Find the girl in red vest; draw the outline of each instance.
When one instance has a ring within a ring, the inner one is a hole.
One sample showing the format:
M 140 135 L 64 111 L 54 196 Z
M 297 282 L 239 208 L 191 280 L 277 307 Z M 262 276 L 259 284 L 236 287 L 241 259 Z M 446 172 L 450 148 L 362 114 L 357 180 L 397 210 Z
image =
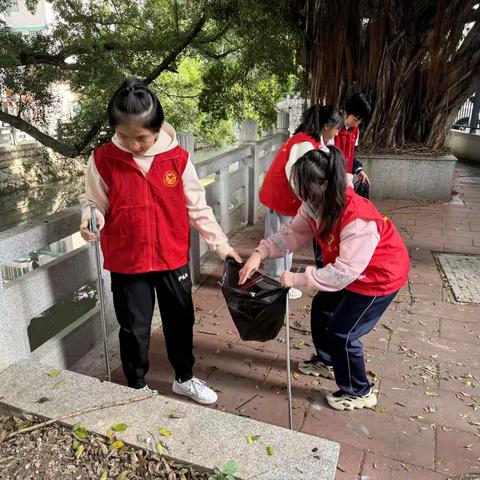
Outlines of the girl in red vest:
M 337 134 L 343 121 L 343 116 L 338 110 L 330 106 L 314 105 L 305 112 L 303 120 L 293 136 L 284 143 L 277 154 L 265 176 L 260 192 L 260 201 L 266 207 L 265 230 L 265 238 L 281 230 L 282 226 L 296 215 L 301 203 L 300 199 L 292 191 L 289 181 L 292 168 L 296 161 L 305 153 L 313 149 L 321 148 L 325 149 L 327 144 L 333 143 L 333 139 Z M 265 262 L 265 272 L 270 276 L 278 279 L 285 268 L 285 259 L 278 259 Z M 291 289 L 289 295 L 291 299 L 301 298 L 302 292 L 297 289 Z M 287 256 L 287 269 L 291 269 L 292 261 L 292 253 Z
M 373 387 L 366 374 L 361 337 L 371 331 L 400 289 L 408 280 L 409 256 L 401 237 L 390 220 L 378 212 L 372 203 L 354 193 L 353 189 L 347 185 L 343 157 L 337 147 L 329 147 L 329 155 L 318 149 L 307 153 L 294 164 L 292 178 L 296 194 L 304 202 L 295 218 L 284 227 L 282 231 L 261 242 L 241 271 L 240 284 L 259 268 L 261 260 L 280 257 L 301 247 L 315 238 L 322 249 L 324 257 L 324 267 L 319 269 L 309 265 L 304 273 L 283 272 L 281 282 L 284 287 L 305 286 L 318 291 L 312 303 L 311 329 L 316 352 L 311 360 L 300 362 L 299 369 L 302 373 L 336 379 L 339 390 L 326 396 L 327 402 L 333 408 L 339 410 L 350 410 L 366 407 L 373 408 L 377 402 Z
M 215 403 L 218 395 L 203 382 L 193 376 L 193 336 L 194 312 L 188 263 L 189 245 L 189 222 L 197 229 L 207 243 L 222 259 L 229 255 L 241 261 L 228 242 L 205 199 L 205 192 L 199 181 L 188 153 L 178 145 L 174 129 L 165 121 L 162 108 L 157 97 L 141 80 L 133 78 L 126 81 L 113 96 L 108 106 L 109 122 L 115 134 L 111 141 L 95 149 L 88 163 L 86 177 L 86 193 L 81 201 L 83 207 L 82 236 L 86 241 L 93 241 L 95 236 L 88 228 L 90 204 L 96 204 L 105 269 L 111 271 L 111 281 L 115 311 L 120 327 L 119 337 L 122 366 L 130 387 L 156 393 L 146 385 L 145 378 L 149 368 L 148 354 L 152 319 L 155 303 L 155 291 L 158 299 L 169 361 L 176 372 L 172 390 L 177 394 L 187 396 L 202 404 Z

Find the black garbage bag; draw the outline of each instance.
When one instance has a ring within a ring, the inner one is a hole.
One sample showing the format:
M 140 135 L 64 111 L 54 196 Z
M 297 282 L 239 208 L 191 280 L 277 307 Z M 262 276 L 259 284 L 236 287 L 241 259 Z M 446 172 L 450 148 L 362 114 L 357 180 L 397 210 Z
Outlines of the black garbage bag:
M 357 180 L 354 184 L 354 191 L 359 195 L 367 199 L 369 199 L 369 186 L 368 182 L 362 182 L 361 180 Z
M 263 342 L 274 339 L 278 334 L 284 322 L 288 289 L 281 286 L 279 282 L 258 272 L 257 272 L 242 286 L 238 286 L 239 272 L 243 265 L 227 257 L 222 282 L 222 291 L 231 315 L 242 340 L 249 341 L 259 341 Z

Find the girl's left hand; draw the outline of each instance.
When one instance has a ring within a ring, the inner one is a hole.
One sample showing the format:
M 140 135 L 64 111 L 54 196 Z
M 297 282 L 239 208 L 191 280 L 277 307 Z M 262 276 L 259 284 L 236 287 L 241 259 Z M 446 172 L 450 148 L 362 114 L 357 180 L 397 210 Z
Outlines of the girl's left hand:
M 370 182 L 369 178 L 366 173 L 362 170 L 361 171 L 357 173 L 357 176 L 362 183 L 368 183 L 370 186 Z
M 292 272 L 287 271 L 283 272 L 280 278 L 280 282 L 283 287 L 288 288 L 293 287 L 294 281 L 294 273 Z

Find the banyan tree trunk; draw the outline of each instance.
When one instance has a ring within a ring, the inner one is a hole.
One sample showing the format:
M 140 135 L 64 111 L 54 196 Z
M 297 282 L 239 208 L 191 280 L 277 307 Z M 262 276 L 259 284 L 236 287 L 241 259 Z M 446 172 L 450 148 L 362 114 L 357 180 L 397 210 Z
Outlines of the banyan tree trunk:
M 371 118 L 362 138 L 362 146 L 390 148 L 419 144 L 435 149 L 442 148 L 453 118 L 462 104 L 480 85 L 480 9 L 475 9 L 476 0 L 432 0 L 421 2 L 406 0 L 345 0 L 337 3 L 327 0 L 306 0 L 304 10 L 304 33 L 311 102 L 329 103 L 341 106 L 346 96 L 356 90 L 370 94 L 374 108 Z M 466 33 L 465 25 L 471 27 Z

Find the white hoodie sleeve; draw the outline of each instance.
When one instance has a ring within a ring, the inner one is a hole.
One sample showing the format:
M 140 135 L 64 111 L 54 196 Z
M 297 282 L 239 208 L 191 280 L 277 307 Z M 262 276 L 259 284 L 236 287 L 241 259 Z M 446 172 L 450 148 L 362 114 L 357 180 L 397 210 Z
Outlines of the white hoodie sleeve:
M 210 249 L 215 251 L 220 258 L 223 259 L 234 249 L 229 245 L 227 236 L 225 235 L 217 221 L 210 206 L 206 203 L 205 190 L 198 177 L 193 163 L 189 160 L 186 166 L 182 177 L 185 199 L 190 222 L 195 229 L 198 230 Z
M 285 172 L 288 180 L 290 181 L 290 177 L 293 166 L 299 158 L 309 151 L 314 149 L 314 145 L 310 142 L 301 142 L 293 145 L 290 151 L 289 158 L 287 163 L 285 167 Z
M 109 209 L 109 202 L 107 197 L 108 187 L 103 180 L 97 170 L 92 152 L 88 161 L 85 179 L 85 193 L 80 196 L 80 202 L 82 209 L 82 221 L 89 220 L 91 216 L 90 211 L 90 206 L 95 204 L 98 222 L 98 225 L 101 230 L 105 224 L 105 217 L 108 213 Z

